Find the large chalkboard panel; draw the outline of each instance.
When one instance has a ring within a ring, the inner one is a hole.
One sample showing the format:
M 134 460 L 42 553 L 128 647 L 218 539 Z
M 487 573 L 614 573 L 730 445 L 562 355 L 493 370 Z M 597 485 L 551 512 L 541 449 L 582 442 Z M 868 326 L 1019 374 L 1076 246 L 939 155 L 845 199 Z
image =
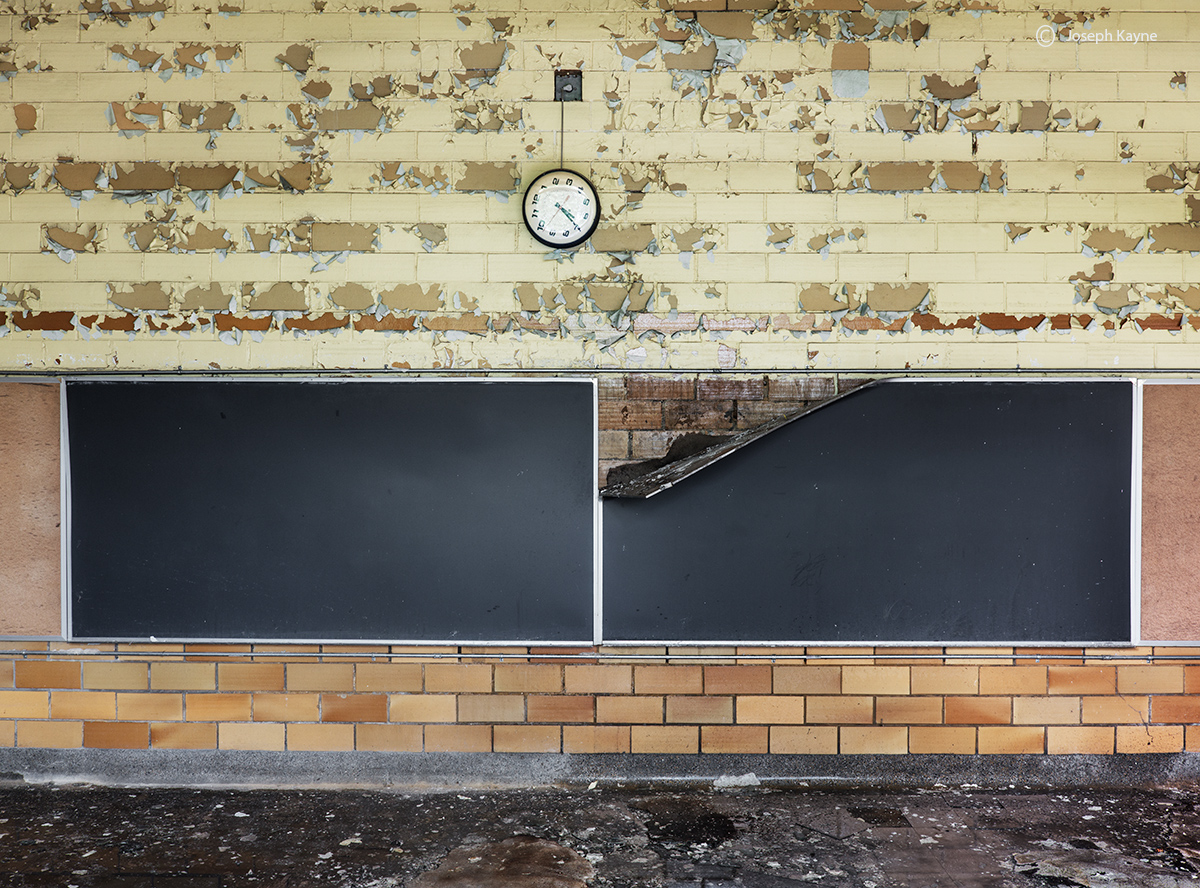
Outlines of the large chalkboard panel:
M 595 481 L 594 385 L 591 381 L 71 381 L 67 387 L 71 500 L 70 548 L 72 633 L 77 638 L 472 640 L 589 641 L 593 636 Z
M 887 382 L 855 393 L 752 443 L 650 499 L 605 499 L 604 635 L 607 640 L 896 642 L 900 641 L 1095 642 L 1130 640 L 1131 485 L 1133 386 L 1126 382 L 904 382 Z

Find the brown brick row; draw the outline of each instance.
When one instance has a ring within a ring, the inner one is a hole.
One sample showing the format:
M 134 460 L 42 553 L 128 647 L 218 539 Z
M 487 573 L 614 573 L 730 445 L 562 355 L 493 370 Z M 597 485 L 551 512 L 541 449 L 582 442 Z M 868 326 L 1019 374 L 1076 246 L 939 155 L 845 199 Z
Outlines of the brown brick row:
M 323 692 L 121 692 L 29 689 L 0 692 L 0 718 L 16 720 L 73 720 L 229 722 L 259 721 L 346 723 L 521 723 L 588 722 L 622 724 L 947 724 L 978 725 L 1141 724 L 1200 724 L 1200 703 L 1194 695 L 1026 695 L 794 694 L 684 693 L 638 694 L 405 693 L 393 694 L 346 694 Z
M 526 752 L 856 754 L 954 753 L 959 754 L 1096 754 L 1195 751 L 1200 748 L 1200 727 L 1177 725 L 1016 725 L 976 726 L 926 725 L 666 725 L 392 724 L 131 722 L 66 719 L 50 720 L 0 721 L 0 744 L 31 748 L 318 750 L 498 752 Z
M 824 660 L 807 665 L 747 663 L 670 664 L 546 662 L 496 663 L 481 655 L 472 662 L 436 661 L 426 662 L 330 661 L 296 656 L 285 662 L 196 662 L 192 660 L 104 661 L 66 659 L 27 659 L 0 661 L 0 688 L 10 692 L 55 691 L 278 693 L 283 692 L 358 695 L 410 693 L 643 694 L 734 694 L 1027 696 L 1184 695 L 1200 693 L 1200 663 L 1174 662 L 1073 665 L 994 665 L 990 660 L 948 655 L 949 665 L 917 659 L 905 662 L 850 659 Z

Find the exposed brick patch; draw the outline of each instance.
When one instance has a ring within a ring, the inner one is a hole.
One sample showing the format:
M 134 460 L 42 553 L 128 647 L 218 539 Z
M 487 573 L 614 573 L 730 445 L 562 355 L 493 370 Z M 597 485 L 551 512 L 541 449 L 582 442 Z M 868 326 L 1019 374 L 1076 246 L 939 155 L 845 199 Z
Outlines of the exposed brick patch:
M 766 377 L 739 377 L 700 377 L 697 386 L 697 399 L 707 401 L 716 401 L 729 399 L 740 400 L 760 400 L 766 396 Z
M 711 402 L 668 401 L 662 404 L 664 426 L 669 428 L 690 429 L 712 429 L 731 430 L 736 426 L 737 416 L 736 404 L 731 399 Z
M 696 381 L 694 377 L 666 377 L 647 375 L 631 375 L 624 378 L 625 392 L 629 398 L 641 400 L 682 400 L 696 398 Z

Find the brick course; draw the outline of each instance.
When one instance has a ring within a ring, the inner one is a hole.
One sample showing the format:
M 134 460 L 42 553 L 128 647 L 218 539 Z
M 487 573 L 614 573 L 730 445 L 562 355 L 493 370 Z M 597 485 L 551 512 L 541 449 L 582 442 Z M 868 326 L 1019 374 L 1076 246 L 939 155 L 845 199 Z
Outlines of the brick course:
M 732 753 L 814 754 L 997 753 L 1097 754 L 1178 751 L 1200 746 L 1200 704 L 1184 689 L 1193 663 L 1157 662 L 1092 663 L 1084 651 L 1047 664 L 1053 653 L 991 649 L 989 654 L 1040 662 L 1004 666 L 987 659 L 964 665 L 968 652 L 916 647 L 903 650 L 904 661 L 848 659 L 863 649 L 813 649 L 809 663 L 744 662 L 746 657 L 772 649 L 703 650 L 707 663 L 579 663 L 551 650 L 507 649 L 503 655 L 468 649 L 458 654 L 465 662 L 435 660 L 426 663 L 371 661 L 405 652 L 402 647 L 375 653 L 346 648 L 360 662 L 320 661 L 321 652 L 297 645 L 285 662 L 227 662 L 219 645 L 209 652 L 214 662 L 158 660 L 173 648 L 142 645 L 109 661 L 94 661 L 63 652 L 36 661 L 38 669 L 13 669 L 14 675 L 42 676 L 59 685 L 78 675 L 82 686 L 0 689 L 0 744 L 7 730 L 16 745 L 53 747 L 302 750 Z M 665 650 L 667 656 L 697 655 L 701 649 Z M 882 655 L 895 659 L 896 649 L 879 649 Z M 785 660 L 787 651 L 761 655 Z M 357 690 L 299 690 L 350 687 Z

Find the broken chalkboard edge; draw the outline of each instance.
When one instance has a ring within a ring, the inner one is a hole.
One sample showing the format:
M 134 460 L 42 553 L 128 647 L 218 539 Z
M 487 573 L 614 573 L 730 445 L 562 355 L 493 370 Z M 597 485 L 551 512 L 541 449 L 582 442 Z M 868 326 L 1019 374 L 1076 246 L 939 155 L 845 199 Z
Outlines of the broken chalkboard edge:
M 788 414 L 749 430 L 728 436 L 721 442 L 663 466 L 657 465 L 658 460 L 647 460 L 650 466 L 647 472 L 601 489 L 601 496 L 605 498 L 648 498 L 664 491 L 753 442 L 791 423 L 810 415 L 814 412 L 863 390 L 874 387 L 889 380 L 874 380 L 851 390 L 834 396 L 803 410 Z

